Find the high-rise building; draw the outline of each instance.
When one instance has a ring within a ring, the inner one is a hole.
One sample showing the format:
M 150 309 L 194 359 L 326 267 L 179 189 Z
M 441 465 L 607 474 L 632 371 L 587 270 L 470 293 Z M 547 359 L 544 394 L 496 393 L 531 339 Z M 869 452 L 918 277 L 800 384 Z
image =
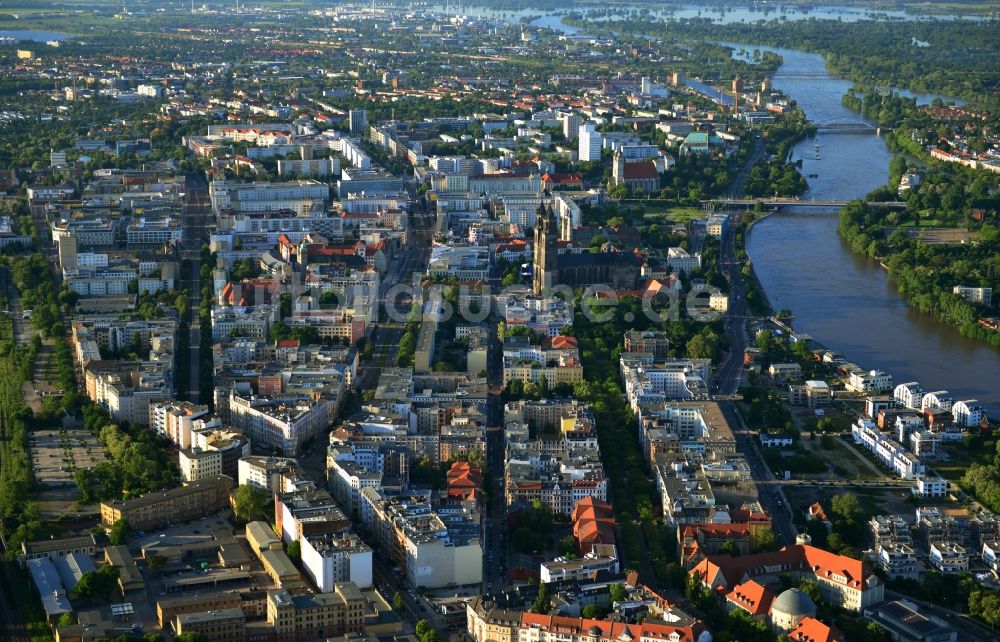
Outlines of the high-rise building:
M 349 111 L 349 125 L 352 136 L 363 136 L 368 125 L 366 109 L 355 109 Z
M 72 234 L 65 234 L 58 237 L 57 244 L 59 261 L 64 274 L 76 274 L 78 269 L 77 242 L 76 236 Z
M 594 161 L 599 161 L 601 157 L 602 141 L 602 137 L 592 122 L 579 126 L 579 159 L 581 162 Z
M 578 137 L 581 121 L 581 115 L 574 113 L 568 113 L 563 118 L 563 135 L 568 140 L 573 140 Z

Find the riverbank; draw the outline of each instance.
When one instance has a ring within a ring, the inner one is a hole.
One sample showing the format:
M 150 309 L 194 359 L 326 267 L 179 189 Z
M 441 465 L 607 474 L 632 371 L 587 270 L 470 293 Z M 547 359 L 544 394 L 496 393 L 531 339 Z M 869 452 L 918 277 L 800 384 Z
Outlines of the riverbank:
M 766 291 L 760 282 L 755 271 L 746 249 L 746 242 L 755 225 L 760 222 L 769 218 L 774 212 L 766 212 L 749 223 L 734 240 L 740 240 L 739 246 L 733 248 L 738 252 L 742 252 L 746 257 L 746 263 L 749 272 L 746 277 L 748 283 L 747 292 L 747 303 L 754 306 L 751 292 L 755 292 L 760 301 L 759 308 L 751 311 L 757 316 L 773 315 L 775 311 Z
M 838 211 L 787 207 L 755 222 L 745 241 L 755 280 L 759 282 L 772 310 L 785 309 L 792 311 L 796 328 L 858 363 L 892 372 L 899 381 L 924 381 L 925 387 L 948 388 L 956 399 L 978 399 L 994 415 L 1000 412 L 1000 390 L 993 382 L 1000 369 L 1000 351 L 968 337 L 907 305 L 885 270 L 866 257 L 857 254 L 837 235 Z M 891 155 L 884 139 L 860 133 L 820 133 L 794 146 L 793 157 L 801 158 L 812 196 L 818 199 L 845 200 L 862 197 L 888 182 Z M 822 56 L 789 49 L 769 49 L 782 57 L 783 63 L 772 79 L 775 86 L 797 102 L 812 123 L 858 121 L 858 114 L 844 106 L 841 99 L 854 83 L 830 75 Z M 821 154 L 815 154 L 815 141 L 820 141 Z M 754 46 L 738 45 L 753 52 Z

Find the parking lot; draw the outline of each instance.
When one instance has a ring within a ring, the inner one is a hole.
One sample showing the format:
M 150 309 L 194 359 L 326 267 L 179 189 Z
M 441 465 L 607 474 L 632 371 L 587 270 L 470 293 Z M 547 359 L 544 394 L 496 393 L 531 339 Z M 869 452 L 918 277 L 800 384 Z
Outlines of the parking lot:
M 73 474 L 76 469 L 89 469 L 107 460 L 107 452 L 96 436 L 82 429 L 63 428 L 34 431 L 29 434 L 29 445 L 35 478 L 42 485 L 65 485 L 74 483 Z

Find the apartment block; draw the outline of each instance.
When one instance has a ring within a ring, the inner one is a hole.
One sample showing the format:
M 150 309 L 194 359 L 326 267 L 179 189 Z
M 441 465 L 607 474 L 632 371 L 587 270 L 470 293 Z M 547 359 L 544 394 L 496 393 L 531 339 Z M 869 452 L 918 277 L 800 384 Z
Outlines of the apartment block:
M 175 522 L 184 522 L 227 508 L 233 480 L 229 477 L 220 475 L 212 478 L 201 479 L 180 488 L 149 493 L 140 497 L 123 501 L 109 501 L 101 503 L 101 521 L 106 526 L 111 526 L 123 519 L 127 521 L 131 528 L 139 530 L 150 530 L 162 527 Z
M 327 429 L 335 417 L 336 407 L 335 402 L 328 399 L 314 399 L 302 394 L 279 394 L 270 396 L 244 395 L 231 389 L 228 406 L 230 421 L 233 427 L 243 432 L 258 449 L 276 449 L 289 457 L 295 456 L 304 441 L 317 436 Z
M 597 572 L 606 572 L 616 576 L 620 571 L 615 545 L 595 544 L 590 553 L 576 559 L 568 559 L 561 557 L 551 561 L 542 563 L 540 567 L 540 582 L 545 583 L 592 578 Z
M 424 497 L 399 496 L 385 497 L 371 489 L 365 489 L 361 496 L 367 506 L 362 509 L 363 521 L 382 549 L 389 551 L 390 558 L 400 566 L 408 581 L 416 587 L 436 588 L 477 584 L 482 583 L 482 553 L 479 524 L 463 512 L 438 513 Z
M 275 495 L 275 522 L 284 542 L 300 541 L 304 538 L 316 535 L 345 533 L 351 526 L 351 520 L 327 491 L 322 489 L 300 490 Z
M 218 609 L 178 614 L 174 619 L 175 630 L 178 635 L 200 635 L 208 642 L 230 642 L 234 640 L 241 640 L 245 639 L 246 617 L 241 607 L 230 607 Z
M 503 346 L 503 382 L 505 386 L 511 381 L 516 380 L 525 383 L 539 384 L 544 377 L 550 387 L 562 384 L 573 384 L 583 380 L 583 371 L 575 338 L 560 335 L 547 340 L 541 345 L 532 345 L 529 338 L 525 336 L 506 337 Z
M 297 477 L 298 461 L 293 458 L 277 457 L 249 456 L 239 460 L 237 477 L 239 485 L 250 485 L 268 491 L 271 495 L 294 490 L 286 486 L 286 479 Z
M 293 595 L 286 590 L 272 590 L 267 593 L 267 625 L 273 632 L 275 642 L 298 642 L 353 633 L 362 633 L 364 629 L 364 608 L 365 600 L 358 587 L 350 583 L 336 584 L 333 592 L 303 595 Z
M 363 589 L 371 587 L 373 583 L 372 558 L 372 549 L 353 533 L 327 534 L 305 537 L 300 540 L 302 563 L 307 573 L 322 593 L 333 591 L 336 583 L 351 582 Z
M 852 426 L 852 435 L 855 443 L 863 446 L 875 455 L 885 465 L 891 469 L 903 479 L 915 479 L 924 473 L 924 466 L 919 458 L 890 436 L 878 430 L 876 423 L 864 418 L 860 418 Z
M 936 542 L 931 544 L 928 553 L 928 563 L 940 572 L 949 574 L 968 571 L 969 567 L 969 556 L 965 548 L 959 544 L 948 542 Z

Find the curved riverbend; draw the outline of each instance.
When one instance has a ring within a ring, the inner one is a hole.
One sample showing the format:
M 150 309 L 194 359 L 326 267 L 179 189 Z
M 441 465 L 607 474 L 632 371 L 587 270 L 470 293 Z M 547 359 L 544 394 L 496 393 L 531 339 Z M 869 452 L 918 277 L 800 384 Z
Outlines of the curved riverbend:
M 854 254 L 837 234 L 838 212 L 809 209 L 787 209 L 755 224 L 746 246 L 758 278 L 774 308 L 792 310 L 795 327 L 864 368 L 879 368 L 892 374 L 896 383 L 918 380 L 925 390 L 948 389 L 956 399 L 979 399 L 995 418 L 1000 410 L 1000 351 L 966 338 L 952 328 L 908 307 L 884 272 L 874 261 Z M 836 199 L 857 198 L 887 181 L 889 154 L 883 140 L 871 134 L 820 134 L 797 145 L 792 158 L 803 160 L 803 174 L 809 175 L 810 197 Z M 774 77 L 774 85 L 799 103 L 811 121 L 821 123 L 833 120 L 859 120 L 858 114 L 843 106 L 840 99 L 852 83 L 828 76 L 802 77 L 826 72 L 822 56 L 777 48 L 785 61 Z

